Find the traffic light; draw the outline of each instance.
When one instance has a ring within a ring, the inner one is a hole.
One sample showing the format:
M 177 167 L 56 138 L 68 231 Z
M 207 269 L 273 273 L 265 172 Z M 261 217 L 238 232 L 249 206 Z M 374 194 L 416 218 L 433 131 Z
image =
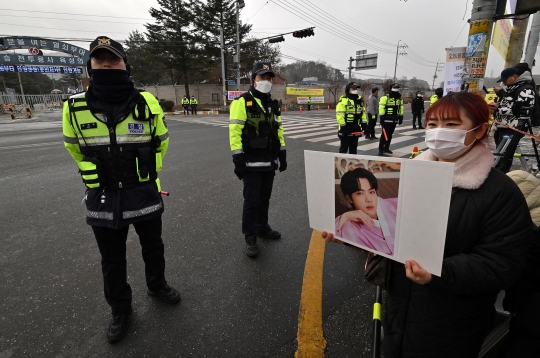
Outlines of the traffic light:
M 267 41 L 270 43 L 276 43 L 285 41 L 284 37 L 282 36 L 277 37 L 271 38 Z
M 314 33 L 313 28 L 307 28 L 309 29 L 300 30 L 293 32 L 293 37 L 302 38 L 312 36 L 314 36 Z

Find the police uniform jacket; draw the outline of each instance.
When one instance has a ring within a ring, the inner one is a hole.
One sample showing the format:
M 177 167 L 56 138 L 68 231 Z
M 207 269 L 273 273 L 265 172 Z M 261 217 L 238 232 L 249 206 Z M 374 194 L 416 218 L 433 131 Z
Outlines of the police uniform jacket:
M 437 94 L 433 94 L 430 98 L 430 106 L 431 106 L 436 102 L 438 101 L 439 97 Z
M 257 171 L 276 170 L 278 166 L 277 161 L 278 155 L 281 159 L 286 152 L 280 109 L 277 100 L 272 100 L 270 95 L 264 94 L 251 87 L 249 91 L 243 94 L 232 102 L 230 108 L 229 136 L 231 153 L 235 164 L 245 165 L 246 170 Z
M 190 104 L 193 105 L 197 105 L 198 103 L 197 99 L 193 98 L 191 99 L 190 100 Z
M 338 129 L 343 132 L 344 131 L 349 132 L 360 131 L 361 129 L 360 125 L 367 122 L 362 96 L 358 95 L 356 99 L 344 94 L 340 98 L 336 106 L 336 118 L 338 125 Z
M 189 99 L 186 97 L 184 97 L 181 102 L 183 106 L 186 106 L 190 104 L 190 99 Z
M 400 116 L 403 116 L 404 111 L 403 100 L 400 93 L 391 93 L 390 94 L 382 96 L 379 102 L 379 114 L 382 121 L 389 123 L 397 123 Z
M 128 99 L 121 103 L 108 104 L 102 103 L 93 95 L 90 87 L 89 92 L 72 95 L 63 105 L 63 125 L 64 145 L 77 164 L 84 183 L 87 187 L 85 199 L 87 209 L 86 216 L 89 225 L 118 229 L 138 221 L 148 220 L 160 216 L 164 210 L 158 173 L 162 168 L 162 161 L 167 151 L 169 140 L 168 131 L 163 120 L 164 114 L 157 100 L 148 92 L 138 92 L 135 88 Z

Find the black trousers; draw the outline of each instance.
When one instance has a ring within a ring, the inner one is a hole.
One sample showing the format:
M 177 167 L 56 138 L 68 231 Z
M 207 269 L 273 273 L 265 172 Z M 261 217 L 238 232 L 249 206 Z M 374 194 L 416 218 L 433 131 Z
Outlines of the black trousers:
M 385 150 L 389 150 L 389 147 L 391 143 L 393 133 L 394 133 L 397 123 L 389 122 L 384 122 L 386 123 L 382 124 L 383 131 L 380 136 L 379 147 L 379 152 L 383 152 Z M 385 138 L 385 133 L 386 133 L 386 137 Z M 387 136 L 388 139 L 386 139 Z
M 128 312 L 131 306 L 132 298 L 131 288 L 127 281 L 126 243 L 128 234 L 129 226 L 119 229 L 114 229 L 92 226 L 94 233 L 102 258 L 101 262 L 104 284 L 104 292 L 107 303 L 111 306 L 113 315 L 120 315 Z M 164 246 L 161 236 L 162 230 L 162 219 L 158 218 L 139 222 L 133 224 L 138 235 L 142 249 L 142 254 L 145 265 L 145 272 L 147 287 L 151 290 L 159 290 L 167 284 L 164 274 L 165 269 Z
M 189 105 L 183 105 L 184 111 L 183 110 L 184 114 L 188 114 L 189 116 Z
M 416 127 L 416 119 L 418 122 L 418 127 L 423 127 L 422 124 L 422 112 L 413 112 L 413 127 Z
M 244 187 L 243 192 L 244 200 L 242 220 L 242 233 L 247 236 L 256 234 L 257 230 L 268 223 L 268 217 L 269 203 L 272 191 L 275 172 L 273 169 L 268 171 L 246 171 L 243 179 Z
M 375 127 L 377 120 L 377 114 L 372 114 L 370 117 L 368 114 L 368 121 L 366 133 L 366 137 L 375 137 Z
M 197 105 L 191 105 L 192 113 L 192 114 L 196 115 L 197 113 Z
M 357 149 L 359 137 L 357 136 L 339 136 L 340 142 L 339 153 L 342 153 L 357 154 Z

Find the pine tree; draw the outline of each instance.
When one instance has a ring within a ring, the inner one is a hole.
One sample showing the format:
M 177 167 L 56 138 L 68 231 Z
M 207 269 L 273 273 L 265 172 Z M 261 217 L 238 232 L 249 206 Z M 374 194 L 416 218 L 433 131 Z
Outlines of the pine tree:
M 155 50 L 155 46 L 149 44 L 144 35 L 140 32 L 136 30 L 129 34 L 128 38 L 126 41 L 126 52 L 131 69 L 131 76 L 136 86 L 143 87 L 149 84 L 159 83 L 164 84 L 170 82 L 171 79 L 167 78 L 166 74 L 173 70 L 165 71 L 167 70 L 160 57 L 160 54 Z
M 192 76 L 200 73 L 204 64 L 201 60 L 201 45 L 196 42 L 195 29 L 193 21 L 194 15 L 193 9 L 199 5 L 199 0 L 188 1 L 186 0 L 157 0 L 159 8 L 149 8 L 150 15 L 156 20 L 156 24 L 145 24 L 147 31 L 146 36 L 150 43 L 152 50 L 158 54 L 160 59 L 167 68 L 173 71 L 173 80 L 177 72 L 185 86 L 185 92 L 189 97 L 189 81 Z

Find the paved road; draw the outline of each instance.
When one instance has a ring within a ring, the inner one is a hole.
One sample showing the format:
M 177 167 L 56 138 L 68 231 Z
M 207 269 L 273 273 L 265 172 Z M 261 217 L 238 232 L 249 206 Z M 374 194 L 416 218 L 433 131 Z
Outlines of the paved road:
M 171 307 L 156 301 L 146 295 L 142 261 L 136 236 L 131 231 L 128 241 L 128 272 L 134 295 L 134 313 L 130 332 L 121 343 L 113 346 L 106 343 L 105 330 L 109 317 L 109 309 L 103 298 L 99 254 L 90 229 L 84 222 L 85 211 L 81 203 L 84 189 L 75 165 L 63 147 L 59 114 L 38 114 L 36 119 L 12 121 L 6 116 L 0 116 L 0 225 L 2 250 L 0 254 L 1 286 L 0 357 L 36 356 L 83 357 L 150 356 L 213 357 L 292 357 L 296 349 L 299 306 L 305 262 L 312 231 L 308 225 L 303 156 L 303 150 L 336 151 L 337 135 L 332 113 L 283 114 L 287 142 L 289 167 L 286 172 L 277 174 L 270 212 L 271 224 L 284 235 L 280 241 L 263 241 L 260 255 L 255 261 L 245 256 L 241 227 L 241 184 L 234 175 L 228 145 L 227 116 L 168 116 L 171 143 L 162 178 L 163 189 L 172 192 L 165 200 L 164 235 L 169 283 L 180 290 L 184 301 L 178 306 Z M 375 289 L 362 279 L 365 256 L 359 250 L 333 244 L 325 246 L 323 283 L 323 332 L 327 342 L 326 357 L 370 357 L 372 306 Z M 422 131 L 412 131 L 409 115 L 398 130 L 392 148 L 396 155 L 408 156 L 413 146 L 423 142 Z M 376 154 L 376 143 L 362 138 L 359 153 Z

